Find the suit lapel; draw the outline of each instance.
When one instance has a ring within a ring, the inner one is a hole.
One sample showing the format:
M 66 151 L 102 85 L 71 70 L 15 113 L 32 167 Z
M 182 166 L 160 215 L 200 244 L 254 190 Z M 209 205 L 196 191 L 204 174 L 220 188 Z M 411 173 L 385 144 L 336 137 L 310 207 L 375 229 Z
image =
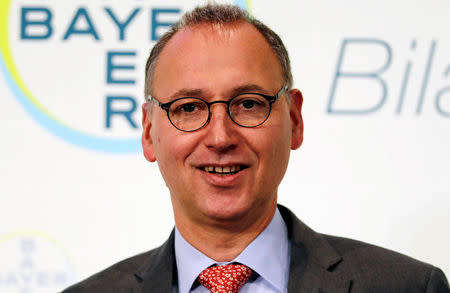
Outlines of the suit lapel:
M 174 232 L 173 230 L 169 238 L 162 246 L 155 250 L 142 266 L 138 270 L 135 274 L 136 278 L 140 281 L 142 288 L 142 293 L 163 292 L 167 292 L 171 293 L 173 289 L 173 280 L 177 275 L 176 271 L 174 247 Z
M 288 228 L 288 232 L 291 243 L 291 257 L 289 279 L 288 292 L 297 293 L 312 293 L 327 293 L 331 292 L 336 293 L 350 292 L 351 280 L 339 274 L 337 268 L 342 260 L 342 258 L 323 236 L 315 232 L 295 217 L 295 215 L 285 207 L 278 205 L 279 209 Z

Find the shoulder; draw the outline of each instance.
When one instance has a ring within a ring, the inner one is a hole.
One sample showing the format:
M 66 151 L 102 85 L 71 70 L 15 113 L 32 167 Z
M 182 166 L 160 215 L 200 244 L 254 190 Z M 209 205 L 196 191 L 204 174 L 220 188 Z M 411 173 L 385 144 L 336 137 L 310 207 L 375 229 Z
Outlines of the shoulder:
M 287 226 L 291 244 L 291 263 L 297 267 L 291 267 L 292 276 L 301 279 L 304 284 L 293 282 L 293 285 L 314 287 L 326 284 L 331 286 L 337 284 L 350 284 L 351 292 L 376 292 L 391 293 L 406 292 L 410 293 L 419 292 L 435 292 L 450 293 L 448 283 L 442 271 L 431 265 L 393 251 L 356 240 L 317 233 L 302 222 L 289 210 L 282 206 L 278 206 Z
M 370 262 L 371 265 L 378 264 L 394 263 L 403 264 L 409 266 L 425 268 L 430 267 L 428 264 L 421 262 L 410 257 L 394 251 L 374 245 L 360 241 L 347 238 L 321 234 L 339 254 L 355 263 L 362 265 L 366 264 L 366 262 Z
M 416 292 L 411 288 L 417 288 L 418 292 L 450 292 L 447 281 L 443 272 L 439 269 L 431 265 L 394 251 L 363 242 L 346 238 L 327 235 L 322 235 L 338 253 L 342 256 L 342 260 L 335 269 L 349 275 L 353 276 L 355 287 L 382 288 L 398 288 L 391 292 Z
M 152 256 L 158 252 L 159 248 L 157 248 L 147 252 L 128 258 L 117 263 L 104 270 L 99 272 L 80 282 L 62 291 L 62 293 L 77 293 L 112 292 L 116 293 L 123 292 L 133 292 L 132 288 L 137 288 L 140 286 L 138 277 L 135 274 L 143 264 L 153 257 Z
M 166 242 L 159 247 L 144 253 L 129 258 L 119 262 L 79 283 L 72 286 L 63 291 L 62 293 L 122 293 L 141 292 L 143 287 L 148 286 L 152 288 L 161 288 L 160 292 L 165 292 L 172 286 L 174 263 L 174 232 L 173 230 Z

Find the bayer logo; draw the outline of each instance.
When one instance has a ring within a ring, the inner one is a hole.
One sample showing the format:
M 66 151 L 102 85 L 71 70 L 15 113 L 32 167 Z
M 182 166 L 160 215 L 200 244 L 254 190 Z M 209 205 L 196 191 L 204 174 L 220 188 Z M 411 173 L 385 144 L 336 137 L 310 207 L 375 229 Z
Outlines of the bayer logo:
M 35 2 L 27 0 L 3 0 L 0 4 L 0 70 L 13 95 L 33 120 L 55 136 L 80 147 L 102 152 L 117 153 L 133 153 L 141 151 L 140 138 L 141 105 L 144 101 L 143 91 L 145 62 L 151 47 L 168 28 L 181 17 L 182 13 L 196 5 L 199 1 L 167 1 L 159 0 L 150 2 L 122 1 L 110 1 L 83 5 L 77 0 Z M 238 0 L 234 3 L 246 9 L 250 8 L 250 0 Z
M 69 258 L 68 254 L 62 246 L 54 240 L 47 236 L 37 233 L 18 233 L 16 234 L 0 238 L 0 292 L 17 293 L 31 293 L 58 292 L 75 282 L 75 273 L 73 264 Z

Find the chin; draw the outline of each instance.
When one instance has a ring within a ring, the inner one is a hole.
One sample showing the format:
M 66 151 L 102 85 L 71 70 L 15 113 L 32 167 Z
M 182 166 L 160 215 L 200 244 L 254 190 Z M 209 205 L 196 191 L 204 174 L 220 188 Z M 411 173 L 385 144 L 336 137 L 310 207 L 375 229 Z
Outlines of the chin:
M 245 217 L 250 209 L 244 206 L 236 204 L 227 203 L 223 204 L 218 204 L 217 202 L 212 205 L 208 205 L 205 209 L 205 213 L 206 217 L 216 221 L 236 221 L 240 220 Z

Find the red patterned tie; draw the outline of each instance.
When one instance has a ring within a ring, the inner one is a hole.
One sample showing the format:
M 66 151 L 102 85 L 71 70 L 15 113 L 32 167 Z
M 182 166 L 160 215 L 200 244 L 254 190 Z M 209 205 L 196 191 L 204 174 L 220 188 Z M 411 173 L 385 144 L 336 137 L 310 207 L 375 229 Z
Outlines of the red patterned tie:
M 241 264 L 227 264 L 229 265 L 216 266 L 205 269 L 198 277 L 198 281 L 212 293 L 237 293 L 239 290 L 250 277 L 252 273 L 252 270 L 246 266 Z

